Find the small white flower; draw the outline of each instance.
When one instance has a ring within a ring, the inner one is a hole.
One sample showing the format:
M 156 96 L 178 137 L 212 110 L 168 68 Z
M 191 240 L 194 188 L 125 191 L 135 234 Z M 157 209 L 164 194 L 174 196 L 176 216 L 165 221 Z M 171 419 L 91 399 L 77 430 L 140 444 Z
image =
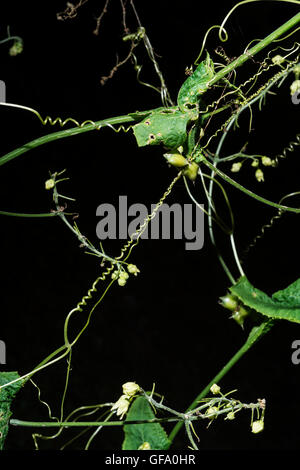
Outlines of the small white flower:
M 140 391 L 140 389 L 139 385 L 134 382 L 128 382 L 124 384 L 123 384 L 122 388 L 123 390 L 123 394 L 129 397 L 131 397 L 133 396 Z
M 219 391 L 221 390 L 219 386 L 217 384 L 213 384 L 210 389 L 211 392 L 215 395 L 221 392 Z
M 259 160 L 258 159 L 254 159 L 252 163 L 251 164 L 252 167 L 257 167 L 259 164 Z
M 137 275 L 140 271 L 137 267 L 137 266 L 133 264 L 129 264 L 127 267 L 129 273 L 134 274 L 136 277 Z
M 262 159 L 262 164 L 265 166 L 272 166 L 273 162 L 274 161 L 270 160 L 272 159 L 266 156 L 263 156 Z
M 263 182 L 264 180 L 264 175 L 262 170 L 261 169 L 257 169 L 255 173 L 255 176 L 258 182 Z
M 263 420 L 258 420 L 253 422 L 251 428 L 252 426 L 252 433 L 257 433 L 261 432 L 264 428 L 264 424 Z
M 121 420 L 122 419 L 124 415 L 128 410 L 130 403 L 127 395 L 122 395 L 114 404 L 111 409 L 112 411 L 115 410 L 118 417 L 119 415 Z
M 120 278 L 123 279 L 127 280 L 129 277 L 128 273 L 124 271 L 121 271 L 119 275 Z
M 205 416 L 206 415 L 213 415 L 217 413 L 218 412 L 218 408 L 214 406 L 210 407 L 206 410 Z M 212 419 L 216 418 L 216 416 L 208 416 Z

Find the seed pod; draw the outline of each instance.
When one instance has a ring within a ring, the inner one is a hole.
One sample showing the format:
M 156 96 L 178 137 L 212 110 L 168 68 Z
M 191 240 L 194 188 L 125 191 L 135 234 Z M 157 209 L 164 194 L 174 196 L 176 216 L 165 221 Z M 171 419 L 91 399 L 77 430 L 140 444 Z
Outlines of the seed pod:
M 193 162 L 188 165 L 188 166 L 183 172 L 183 174 L 187 177 L 192 181 L 193 181 L 196 179 L 198 172 L 199 167 L 197 163 Z
M 178 153 L 167 153 L 163 155 L 167 159 L 168 163 L 175 167 L 180 168 L 184 167 L 188 165 L 188 162 L 184 156 Z
M 243 328 L 244 321 L 247 316 L 249 315 L 249 311 L 244 308 L 245 307 L 239 306 L 234 312 L 231 317 L 233 319 Z
M 234 311 L 237 309 L 238 305 L 237 298 L 234 296 L 230 294 L 228 294 L 225 296 L 220 298 L 220 304 L 224 307 L 232 311 Z

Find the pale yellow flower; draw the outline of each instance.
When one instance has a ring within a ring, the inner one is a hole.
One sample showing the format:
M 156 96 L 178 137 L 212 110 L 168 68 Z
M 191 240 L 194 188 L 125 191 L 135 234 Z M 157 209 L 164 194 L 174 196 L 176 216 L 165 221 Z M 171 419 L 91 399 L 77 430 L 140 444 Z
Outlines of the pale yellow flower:
M 48 179 L 45 183 L 45 189 L 47 189 L 48 190 L 53 188 L 55 184 L 55 181 L 52 179 Z
M 264 428 L 264 424 L 263 420 L 257 420 L 252 423 L 252 433 L 257 433 L 261 432 Z
M 139 446 L 138 449 L 139 450 L 151 450 L 151 446 L 149 442 L 145 442 Z
M 128 382 L 124 384 L 123 384 L 122 388 L 123 390 L 123 394 L 126 396 L 131 397 L 133 396 L 140 391 L 140 389 L 139 385 L 134 382 Z
M 265 166 L 272 166 L 272 162 L 273 163 L 270 157 L 264 156 L 262 158 L 262 164 Z
M 262 170 L 261 169 L 257 169 L 255 173 L 255 176 L 258 182 L 263 182 L 264 180 L 264 175 Z
M 240 168 L 241 168 L 242 164 L 241 162 L 236 162 L 235 164 L 234 162 L 231 168 L 231 172 L 239 172 Z
M 129 264 L 127 267 L 129 273 L 134 274 L 136 277 L 137 275 L 140 271 L 137 267 L 137 266 L 133 264 Z
M 217 384 L 213 384 L 210 388 L 210 390 L 214 395 L 220 393 L 220 389 L 221 390 L 219 386 Z
M 122 395 L 114 404 L 111 409 L 112 411 L 116 410 L 117 417 L 119 415 L 121 420 L 128 410 L 130 403 L 127 395 Z

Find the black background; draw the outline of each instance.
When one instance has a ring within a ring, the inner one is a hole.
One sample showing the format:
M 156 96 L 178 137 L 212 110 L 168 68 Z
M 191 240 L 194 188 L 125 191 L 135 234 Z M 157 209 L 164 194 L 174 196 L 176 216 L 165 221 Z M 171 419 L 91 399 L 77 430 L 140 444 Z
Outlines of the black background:
M 78 406 L 117 400 L 124 382 L 133 380 L 149 391 L 154 383 L 168 405 L 183 411 L 244 342 L 251 327 L 248 323 L 244 331 L 229 318 L 229 313 L 218 304 L 218 298 L 224 295 L 229 284 L 210 243 L 206 224 L 204 248 L 199 251 L 185 251 L 184 241 L 145 240 L 134 249 L 130 259 L 142 272 L 122 289 L 115 284 L 93 316 L 91 325 L 74 348 L 70 384 L 66 401 L 66 414 Z M 103 88 L 99 81 L 115 64 L 117 52 L 122 60 L 127 52 L 127 45 L 122 42 L 122 16 L 119 2 L 113 0 L 97 37 L 91 33 L 104 2 L 90 1 L 80 9 L 76 18 L 60 23 L 55 14 L 65 9 L 65 1 L 31 2 L 0 2 L 1 38 L 5 37 L 6 26 L 10 25 L 11 33 L 24 38 L 24 52 L 16 57 L 9 57 L 7 44 L 0 45 L 1 67 L 0 79 L 6 82 L 8 102 L 36 108 L 43 116 L 97 120 L 161 106 L 159 94 L 137 83 L 133 64 L 127 63 Z M 98 259 L 84 255 L 73 235 L 59 219 L 23 219 L 1 216 L 1 322 L 0 337 L 7 344 L 7 364 L 3 369 L 26 373 L 63 342 L 63 327 L 65 316 L 85 294 L 101 271 Z M 63 193 L 77 199 L 69 208 L 81 214 L 78 220 L 81 231 L 96 244 L 96 208 L 105 201 L 117 205 L 119 195 L 127 195 L 129 204 L 140 202 L 148 207 L 159 200 L 176 173 L 165 164 L 160 147 L 138 148 L 131 133 L 125 134 L 103 129 L 50 143 L 35 149 L 1 167 L 0 180 L 1 210 L 21 212 L 46 212 L 53 208 L 51 194 L 43 188 L 50 171 L 66 169 L 70 180 L 61 187 Z M 238 388 L 237 397 L 245 402 L 267 398 L 265 431 L 257 436 L 250 433 L 250 413 L 244 412 L 233 422 L 218 420 L 206 430 L 204 424 L 197 427 L 202 450 L 296 450 L 299 440 L 297 423 L 300 417 L 299 388 L 300 367 L 291 363 L 291 343 L 300 337 L 299 325 L 282 321 L 235 366 L 221 382 L 224 391 Z M 191 0 L 175 3 L 158 1 L 144 2 L 136 0 L 136 7 L 156 52 L 173 100 L 185 78 L 185 68 L 195 61 L 208 26 L 220 23 L 234 2 L 209 5 Z M 297 215 L 285 215 L 248 255 L 243 266 L 249 281 L 270 295 L 299 277 L 299 228 Z M 248 118 L 241 119 L 241 128 L 227 139 L 226 152 L 235 153 L 249 139 L 249 151 L 274 156 L 299 132 L 299 107 L 292 104 L 289 92 L 290 76 L 277 96 L 270 96 L 262 113 L 255 113 L 252 134 L 247 138 Z M 230 57 L 240 54 L 251 39 L 264 37 L 296 13 L 297 6 L 264 2 L 240 7 L 228 23 L 229 41 L 224 46 Z M 240 254 L 276 212 L 226 185 L 235 216 L 237 248 Z M 265 183 L 256 183 L 253 171 L 244 170 L 236 177 L 247 187 L 276 202 L 285 194 L 299 189 L 299 150 L 276 168 L 267 170 Z M 1 107 L 1 155 L 59 128 L 44 127 L 32 113 Z M 66 364 L 62 362 L 36 375 L 34 379 L 41 389 L 41 398 L 49 403 L 57 416 L 64 383 Z M 48 420 L 47 411 L 38 401 L 36 391 L 29 383 L 19 394 L 14 404 L 14 417 L 27 420 Z M 119 449 L 122 441 L 122 430 L 104 429 L 91 445 L 94 450 Z M 10 450 L 31 450 L 33 446 L 30 429 L 14 428 L 9 433 L 6 448 Z M 234 275 L 238 277 L 228 239 L 216 229 L 219 246 Z M 141 80 L 151 81 L 156 79 L 143 48 L 139 46 L 137 56 L 144 65 Z M 190 202 L 181 180 L 166 202 Z M 123 242 L 108 241 L 104 243 L 105 251 L 117 257 Z M 185 449 L 189 444 L 182 431 L 174 443 L 173 449 Z M 41 442 L 41 449 L 58 449 L 63 439 Z M 240 74 L 241 79 L 255 71 L 257 66 L 249 61 Z M 206 202 L 201 184 L 197 183 L 195 189 L 199 202 Z M 220 42 L 214 32 L 207 44 L 212 51 Z M 134 31 L 137 24 L 130 12 L 127 25 Z M 71 448 L 82 449 L 85 440 L 78 440 Z

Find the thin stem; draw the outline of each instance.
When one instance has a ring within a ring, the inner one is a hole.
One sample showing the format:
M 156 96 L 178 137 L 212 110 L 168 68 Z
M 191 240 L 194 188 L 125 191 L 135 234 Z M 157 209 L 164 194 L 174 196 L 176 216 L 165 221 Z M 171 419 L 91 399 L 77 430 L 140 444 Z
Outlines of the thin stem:
M 260 338 L 269 331 L 273 324 L 273 320 L 269 320 L 261 323 L 258 327 L 254 327 L 251 331 L 246 341 L 233 357 L 229 360 L 226 364 L 210 382 L 195 399 L 190 405 L 185 412 L 186 414 L 191 410 L 196 407 L 198 403 L 202 398 L 206 396 L 210 389 L 213 384 L 218 384 L 220 381 L 239 360 Z M 174 427 L 169 436 L 169 440 L 172 442 L 184 423 L 179 421 Z
M 3 211 L 0 211 L 0 215 L 11 216 L 15 217 L 34 218 L 53 217 L 61 214 L 58 213 L 60 212 L 42 213 L 19 213 Z
M 235 60 L 226 66 L 212 78 L 212 80 L 206 86 L 211 86 L 216 84 L 220 80 L 230 73 L 232 71 L 244 64 L 247 60 L 255 55 L 261 51 L 270 44 L 276 39 L 295 26 L 300 22 L 300 13 L 298 13 L 289 20 L 274 31 L 273 32 Z
M 141 424 L 167 422 L 176 422 L 183 419 L 181 418 L 171 417 L 173 418 L 155 418 L 147 420 L 123 421 L 114 421 L 84 422 L 76 421 L 70 422 L 66 421 L 62 422 L 37 422 L 14 419 L 10 419 L 10 424 L 15 426 L 30 427 L 42 427 L 46 428 L 57 427 L 66 427 L 64 428 L 73 427 L 88 427 L 111 426 L 120 426 L 132 424 Z M 198 420 L 200 417 L 190 417 L 190 420 Z
M 235 260 L 241 276 L 243 276 L 245 275 L 240 263 L 236 248 L 236 247 L 234 239 L 233 234 L 230 234 L 230 239 L 234 256 Z
M 268 200 L 258 195 L 247 189 L 232 179 L 220 170 L 218 169 L 206 159 L 203 159 L 203 163 L 207 165 L 214 172 L 220 176 L 226 181 L 232 185 L 239 189 L 245 193 L 261 202 L 281 210 L 297 213 L 300 213 L 300 208 L 295 208 L 287 206 L 284 206 Z
M 52 141 L 73 136 L 82 133 L 98 129 L 102 127 L 111 126 L 129 122 L 137 122 L 134 118 L 128 115 L 123 115 L 125 116 L 120 116 L 111 118 L 104 120 L 98 121 L 92 124 L 87 124 L 82 127 L 77 127 L 60 131 L 50 134 L 48 134 L 32 141 L 12 151 L 0 158 L 0 166 L 29 151 L 30 150 Z

